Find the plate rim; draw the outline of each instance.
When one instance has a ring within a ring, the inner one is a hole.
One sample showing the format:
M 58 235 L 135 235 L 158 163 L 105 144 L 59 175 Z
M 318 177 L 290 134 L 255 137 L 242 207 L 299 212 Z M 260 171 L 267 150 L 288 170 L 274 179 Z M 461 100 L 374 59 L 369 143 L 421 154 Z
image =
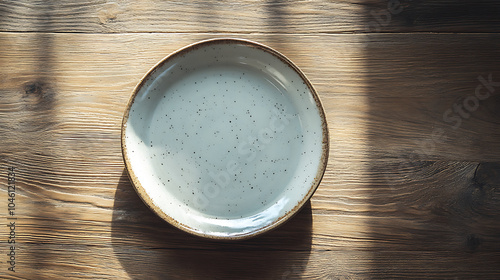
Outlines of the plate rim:
M 121 126 L 121 149 L 126 171 L 132 185 L 144 204 L 163 220 L 183 231 L 194 235 L 214 240 L 242 240 L 257 236 L 276 228 L 288 221 L 302 209 L 305 204 L 309 201 L 319 186 L 326 171 L 329 155 L 329 132 L 324 108 L 317 92 L 305 74 L 289 59 L 284 55 L 276 50 L 266 45 L 251 40 L 228 37 L 222 37 L 198 41 L 176 50 L 163 58 L 159 61 L 144 74 L 138 83 L 134 88 L 126 106 L 123 116 Z M 196 229 L 182 223 L 162 211 L 153 201 L 139 181 L 139 177 L 134 172 L 131 165 L 131 161 L 127 155 L 127 147 L 125 142 L 127 123 L 132 105 L 133 105 L 138 93 L 147 81 L 149 77 L 169 61 L 193 50 L 203 47 L 208 46 L 214 44 L 241 44 L 250 47 L 259 49 L 270 54 L 279 59 L 297 73 L 308 88 L 313 98 L 320 117 L 322 130 L 322 139 L 321 156 L 313 183 L 309 186 L 308 191 L 295 206 L 284 214 L 273 220 L 270 224 L 248 232 L 228 236 L 211 234 Z

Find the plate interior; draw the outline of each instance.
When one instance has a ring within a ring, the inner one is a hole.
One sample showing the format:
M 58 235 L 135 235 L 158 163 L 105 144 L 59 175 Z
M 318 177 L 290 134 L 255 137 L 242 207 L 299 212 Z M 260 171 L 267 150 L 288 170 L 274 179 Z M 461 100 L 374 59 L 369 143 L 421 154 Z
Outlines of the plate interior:
M 136 180 L 135 185 L 142 189 L 147 203 L 152 203 L 159 214 L 178 226 L 198 234 L 227 237 L 243 235 L 260 230 L 278 221 L 299 205 L 313 188 L 319 173 L 323 144 L 323 130 L 321 114 L 310 88 L 294 68 L 279 57 L 257 46 L 243 43 L 213 43 L 183 50 L 168 58 L 151 71 L 138 89 L 130 106 L 124 129 L 124 150 L 125 156 Z

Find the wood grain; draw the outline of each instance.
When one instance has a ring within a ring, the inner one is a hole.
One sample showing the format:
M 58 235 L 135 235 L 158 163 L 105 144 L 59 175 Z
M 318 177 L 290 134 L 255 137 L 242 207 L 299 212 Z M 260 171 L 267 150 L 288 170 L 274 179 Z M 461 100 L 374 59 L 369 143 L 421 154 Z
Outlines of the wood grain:
M 18 274 L 5 274 L 5 278 L 17 276 L 32 278 L 158 278 L 190 279 L 216 275 L 222 278 L 306 278 L 425 277 L 492 277 L 498 273 L 500 242 L 499 208 L 500 204 L 498 165 L 478 162 L 499 161 L 498 96 L 493 94 L 457 131 L 450 128 L 441 119 L 442 112 L 475 90 L 478 75 L 500 77 L 496 62 L 500 37 L 492 34 L 482 35 L 315 35 L 303 36 L 285 35 L 277 42 L 265 35 L 239 35 L 271 45 L 286 54 L 303 69 L 317 88 L 326 110 L 331 134 L 331 155 L 327 172 L 310 205 L 284 227 L 257 239 L 231 244 L 212 242 L 189 236 L 161 221 L 144 206 L 131 187 L 122 163 L 119 139 L 121 116 L 132 89 L 141 76 L 159 59 L 179 47 L 218 34 L 125 34 L 117 35 L 25 33 L 2 33 L 1 37 L 0 64 L 2 76 L 0 126 L 2 169 L 16 166 L 18 190 Z M 446 128 L 446 140 L 422 157 L 419 141 L 428 138 L 435 126 Z M 442 51 L 443 36 L 455 46 L 452 50 Z M 43 53 L 43 47 L 32 42 L 47 43 Z M 108 52 L 109 46 L 116 46 L 116 51 Z M 410 161 L 412 153 L 420 157 Z
M 500 42 L 498 14 L 500 6 L 496 1 L 401 1 L 405 8 L 376 30 L 369 24 L 387 8 L 387 1 L 295 1 L 237 2 L 91 1 L 76 4 L 68 1 L 0 1 L 0 185 L 0 246 L 0 279 L 361 279 L 394 278 L 497 279 L 500 273 L 500 89 L 494 86 L 489 95 L 463 117 L 453 110 L 474 96 L 481 79 L 500 81 Z M 303 70 L 316 88 L 325 107 L 330 133 L 330 156 L 327 170 L 321 184 L 310 203 L 287 224 L 261 237 L 236 243 L 214 242 L 188 235 L 160 220 L 141 201 L 130 184 L 122 160 L 120 146 L 120 127 L 123 111 L 133 88 L 145 72 L 164 56 L 179 48 L 197 41 L 217 37 L 236 37 L 258 41 L 281 51 Z M 16 167 L 16 273 L 7 272 L 7 167 Z M 447 110 L 452 110 L 454 122 L 443 118 Z
M 138 1 L 122 0 L 111 1 L 95 0 L 79 3 L 71 1 L 0 1 L 0 30 L 5 31 L 48 32 L 122 33 L 138 32 L 180 33 L 285 33 L 292 34 L 370 32 L 497 32 L 500 26 L 498 16 L 500 5 L 496 0 L 463 0 L 413 1 L 409 0 L 391 1 L 366 0 L 362 1 L 322 1 L 318 0 L 282 1 L 250 1 L 246 0 L 234 1 L 171 1 L 149 0 Z

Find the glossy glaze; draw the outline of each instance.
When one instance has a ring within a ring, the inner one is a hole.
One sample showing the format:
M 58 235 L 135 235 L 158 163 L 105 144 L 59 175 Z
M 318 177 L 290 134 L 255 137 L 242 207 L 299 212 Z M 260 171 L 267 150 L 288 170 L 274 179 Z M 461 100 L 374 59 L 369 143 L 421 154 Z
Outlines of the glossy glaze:
M 263 46 L 246 41 L 230 40 L 211 40 L 186 48 L 170 56 L 151 71 L 137 88 L 125 115 L 122 139 L 125 160 L 135 186 L 143 199 L 158 214 L 179 228 L 201 236 L 233 239 L 251 236 L 278 225 L 289 217 L 312 195 L 325 169 L 328 145 L 325 120 L 319 101 L 311 86 L 301 73 L 281 55 Z

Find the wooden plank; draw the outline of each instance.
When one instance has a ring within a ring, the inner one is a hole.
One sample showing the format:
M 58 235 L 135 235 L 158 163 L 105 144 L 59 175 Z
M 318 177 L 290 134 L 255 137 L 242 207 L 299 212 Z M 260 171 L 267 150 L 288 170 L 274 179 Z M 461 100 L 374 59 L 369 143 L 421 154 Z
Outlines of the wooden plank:
M 318 90 L 326 111 L 331 137 L 330 161 L 324 179 L 309 205 L 285 226 L 259 238 L 237 243 L 212 242 L 187 235 L 163 222 L 144 206 L 130 185 L 122 162 L 119 137 L 122 113 L 133 88 L 143 74 L 161 58 L 180 47 L 196 41 L 228 34 L 85 34 L 22 33 L 0 32 L 0 182 L 5 185 L 8 167 L 16 167 L 18 233 L 18 278 L 164 278 L 185 279 L 214 277 L 227 278 L 331 278 L 436 277 L 493 278 L 499 272 L 500 228 L 500 178 L 499 117 L 500 100 L 496 90 L 455 130 L 442 117 L 444 112 L 474 93 L 481 76 L 497 81 L 500 36 L 495 34 L 331 34 L 327 35 L 229 34 L 268 44 L 286 55 L 302 68 Z M 442 127 L 447 138 L 422 152 L 422 141 L 431 138 L 435 127 Z M 0 267 L 0 277 L 17 279 Z M 1 226 L 0 236 L 8 236 L 7 227 Z M 0 199 L 7 198 L 6 188 L 1 188 Z M 442 41 L 450 42 L 454 48 L 443 48 Z
M 244 33 L 306 33 L 387 32 L 418 32 L 422 31 L 443 32 L 498 32 L 500 27 L 498 16 L 500 9 L 500 4 L 494 0 L 475 1 L 471 0 L 459 1 L 448 0 L 430 1 L 412 1 L 408 0 L 388 1 L 378 1 L 374 0 L 358 1 L 252 1 L 244 0 L 228 2 L 200 1 L 162 1 L 158 0 L 136 1 L 125 0 L 109 1 L 95 0 L 76 4 L 71 1 L 5 1 L 0 2 L 0 31 L 109 33 L 148 32 L 225 33 L 237 32 Z
M 230 244 L 219 244 L 218 250 L 153 248 L 121 245 L 117 247 L 90 247 L 78 245 L 56 246 L 48 246 L 41 244 L 29 244 L 23 247 L 23 253 L 29 252 L 32 254 L 20 255 L 28 265 L 19 267 L 19 275 L 26 275 L 30 278 L 45 279 L 49 278 L 62 279 L 135 279 L 139 278 L 156 279 L 205 279 L 209 278 L 226 279 L 287 279 L 308 278 L 331 279 L 384 279 L 388 278 L 431 279 L 455 278 L 480 279 L 495 279 L 500 271 L 497 264 L 500 256 L 498 252 L 480 252 L 474 253 L 450 251 L 371 251 L 345 250 L 277 251 L 260 246 L 256 246 L 241 250 L 233 250 Z M 6 276 L 2 279 L 21 279 L 15 276 Z
M 397 40 L 391 35 L 366 35 L 291 36 L 243 35 L 238 37 L 259 40 L 283 52 L 299 65 L 310 78 L 320 94 L 324 103 L 331 131 L 333 157 L 341 160 L 354 157 L 361 160 L 369 154 L 375 158 L 398 158 L 402 161 L 414 156 L 422 160 L 443 160 L 500 161 L 500 152 L 496 144 L 499 138 L 498 129 L 499 89 L 480 102 L 477 109 L 466 118 L 453 111 L 455 105 L 461 105 L 469 97 L 474 97 L 475 90 L 481 83 L 477 77 L 500 79 L 496 58 L 500 56 L 498 48 L 499 37 L 492 34 L 470 35 L 398 35 Z M 85 153 L 95 148 L 82 138 L 117 141 L 120 120 L 124 107 L 132 89 L 141 76 L 162 57 L 178 48 L 198 40 L 220 36 L 204 34 L 188 36 L 184 34 L 152 35 L 143 34 L 110 35 L 103 38 L 99 35 L 46 34 L 40 35 L 16 33 L 3 35 L 0 61 L 3 103 L 8 105 L 1 110 L 10 120 L 2 124 L 6 132 L 1 136 L 7 145 L 23 149 L 11 142 L 21 137 L 26 145 L 40 145 L 41 138 L 33 130 L 59 137 L 60 141 L 47 140 L 52 149 L 63 148 L 76 153 Z M 460 127 L 454 129 L 455 121 L 446 122 L 443 115 L 451 109 L 450 117 L 461 119 Z M 441 40 L 453 42 L 452 50 L 442 48 Z M 37 48 L 41 43 L 50 46 L 40 54 Z M 50 115 L 44 115 L 43 106 L 50 106 Z M 109 45 L 120 46 L 115 52 L 108 51 Z M 437 130 L 441 132 L 439 139 L 433 136 Z M 94 122 L 98 127 L 88 125 Z
M 260 239 L 249 241 L 236 248 L 259 244 L 277 250 L 299 250 L 308 244 L 316 249 L 328 249 L 355 248 L 367 250 L 373 249 L 416 250 L 499 251 L 498 233 L 499 227 L 497 209 L 500 197 L 498 190 L 500 177 L 491 175 L 487 181 L 480 177 L 498 169 L 498 165 L 485 164 L 476 172 L 477 164 L 457 163 L 428 163 L 427 166 L 417 166 L 407 169 L 403 174 L 375 172 L 367 179 L 352 176 L 349 181 L 341 178 L 348 175 L 334 176 L 328 174 L 312 200 L 312 209 L 308 208 L 286 226 Z M 25 176 L 30 174 L 18 172 L 18 196 L 21 233 L 22 242 L 72 246 L 77 240 L 88 246 L 98 246 L 110 241 L 109 231 L 113 240 L 118 239 L 117 244 L 130 245 L 139 242 L 145 247 L 215 249 L 218 243 L 210 243 L 198 238 L 191 237 L 164 223 L 145 207 L 133 190 L 124 171 L 120 176 L 109 174 L 105 184 L 94 182 L 89 186 L 57 186 L 64 183 L 42 183 Z M 293 243 L 289 249 L 288 242 L 309 236 L 308 243 Z M 473 247 L 468 240 L 474 237 L 482 241 Z M 106 184 L 117 184 L 117 189 L 107 188 Z M 168 240 L 162 239 L 166 235 L 170 236 Z M 374 239 L 381 242 L 374 245 Z

